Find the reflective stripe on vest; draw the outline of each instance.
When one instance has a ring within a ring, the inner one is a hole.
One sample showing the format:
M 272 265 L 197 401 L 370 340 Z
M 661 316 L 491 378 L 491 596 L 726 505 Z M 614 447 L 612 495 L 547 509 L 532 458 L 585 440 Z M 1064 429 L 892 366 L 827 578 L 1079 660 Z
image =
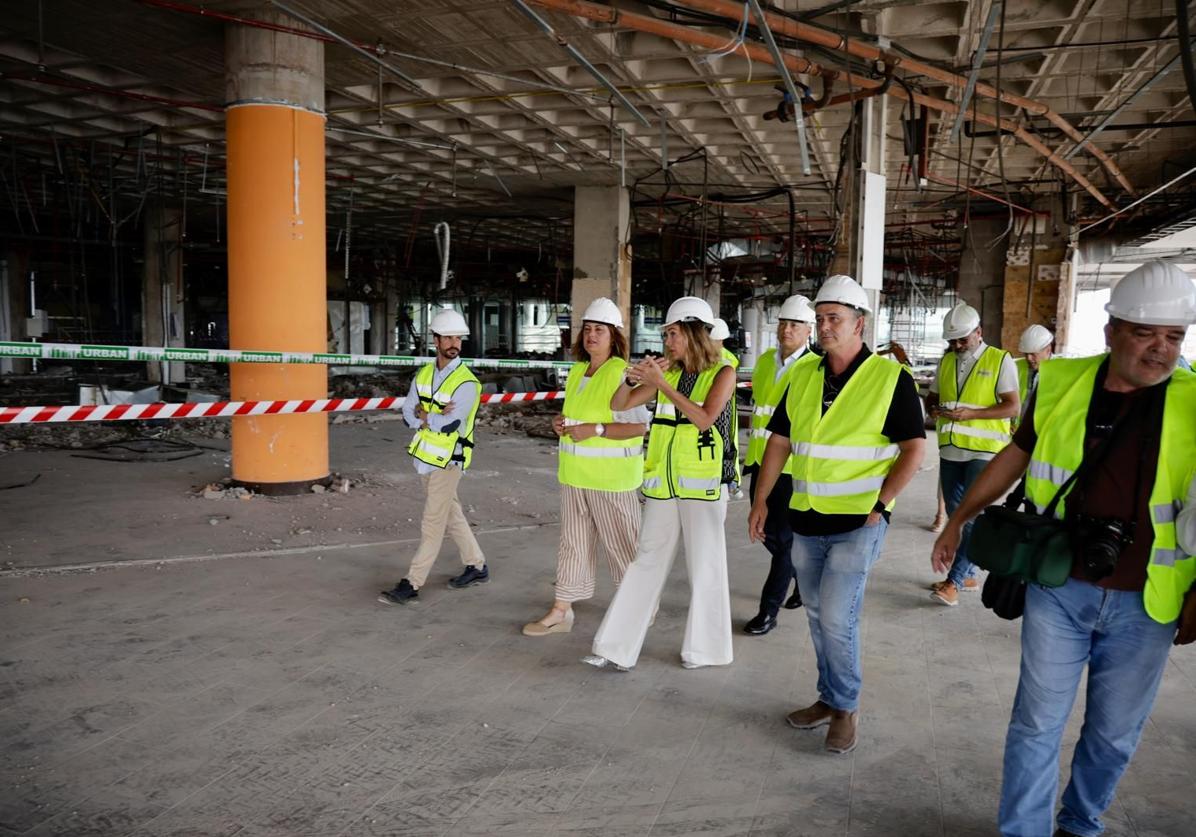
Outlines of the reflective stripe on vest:
M 940 406 L 948 410 L 960 407 L 975 409 L 985 409 L 995 406 L 1000 400 L 996 390 L 1006 352 L 987 345 L 973 365 L 960 392 L 957 380 L 958 357 L 955 352 L 947 352 L 940 363 L 938 375 Z M 1009 419 L 977 419 L 955 421 L 941 416 L 935 420 L 939 447 L 950 445 L 961 449 L 984 453 L 998 453 L 1011 439 L 1011 423 Z
M 641 486 L 643 471 L 643 436 L 620 440 L 594 436 L 578 442 L 566 435 L 561 437 L 558 447 L 558 479 L 562 484 L 584 489 L 606 491 L 633 491 Z M 615 420 L 610 405 L 612 397 L 622 382 L 627 364 L 622 358 L 612 357 L 607 359 L 581 389 L 588 366 L 588 362 L 579 362 L 572 367 L 566 382 L 566 396 L 562 411 L 566 424 L 611 423 Z
M 1166 387 L 1160 446 L 1149 501 L 1150 520 L 1153 537 L 1143 597 L 1145 610 L 1155 621 L 1166 624 L 1177 619 L 1185 595 L 1196 577 L 1196 558 L 1186 555 L 1178 546 L 1175 521 L 1196 464 L 1196 381 L 1196 375 L 1177 368 Z M 1067 477 L 1080 466 L 1084 451 L 1088 411 L 1099 370 L 1107 355 L 1075 359 L 1053 358 L 1040 365 L 1033 418 L 1037 439 L 1026 481 L 1027 498 L 1041 510 L 1047 506 Z M 1062 518 L 1067 513 L 1061 500 L 1055 513 Z
M 907 374 L 897 362 L 871 354 L 855 371 L 824 415 L 822 401 L 825 376 L 822 362 L 813 361 L 800 364 L 793 374 L 785 407 L 791 420 L 791 471 L 793 478 L 793 492 L 789 506 L 797 510 L 812 510 L 825 514 L 868 514 L 876 503 L 881 488 L 899 452 L 899 447 L 883 435 L 883 428 L 900 374 Z
M 580 444 L 566 442 L 562 440 L 559 445 L 559 453 L 586 458 L 609 459 L 621 459 L 643 456 L 643 443 L 637 443 L 633 446 L 591 447 Z
M 691 499 L 713 501 L 720 499 L 723 465 L 731 440 L 724 440 L 714 424 L 705 431 L 700 431 L 662 394 L 658 394 L 656 409 L 649 435 L 642 487 L 643 496 L 654 499 Z M 699 405 L 704 404 L 717 375 L 727 363 L 721 361 L 699 374 L 688 399 Z M 665 372 L 665 379 L 676 389 L 682 372 L 678 367 Z M 724 409 L 733 409 L 730 400 Z
M 474 402 L 468 415 L 461 421 L 456 431 L 447 433 L 436 432 L 427 428 L 418 430 L 408 448 L 408 453 L 421 462 L 440 468 L 445 468 L 452 462 L 457 462 L 463 470 L 468 468 L 472 460 L 474 425 L 480 402 L 480 397 Z M 474 374 L 463 364 L 457 365 L 433 391 L 435 362 L 420 368 L 416 373 L 415 382 L 416 393 L 421 404 L 429 414 L 443 414 L 445 405 L 452 401 L 453 394 L 462 384 L 471 382 L 477 386 L 480 395 L 480 383 Z

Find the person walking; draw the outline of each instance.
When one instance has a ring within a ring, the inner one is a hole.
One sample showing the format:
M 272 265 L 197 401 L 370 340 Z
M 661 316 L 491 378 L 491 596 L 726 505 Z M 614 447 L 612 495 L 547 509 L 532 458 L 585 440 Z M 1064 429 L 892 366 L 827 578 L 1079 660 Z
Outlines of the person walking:
M 777 330 L 778 347 L 768 349 L 757 359 L 752 376 L 752 420 L 744 471 L 752 476 L 750 497 L 756 501 L 760 465 L 770 434 L 767 426 L 786 392 L 794 369 L 799 361 L 818 358 L 809 350 L 809 340 L 816 315 L 808 298 L 802 295 L 793 295 L 786 299 L 780 309 Z M 766 502 L 769 513 L 765 523 L 763 543 L 771 558 L 769 571 L 762 588 L 758 613 L 744 624 L 744 633 L 757 636 L 767 634 L 775 628 L 780 607 L 795 609 L 802 605 L 799 586 L 794 586 L 793 593 L 786 599 L 795 577 L 791 554 L 793 537 L 788 511 L 792 488 L 790 464 L 787 460 Z
M 1152 261 L 1126 274 L 1112 290 L 1105 329 L 1107 353 L 1093 357 L 1051 360 L 1040 366 L 1038 386 L 1014 440 L 989 463 L 964 498 L 933 547 L 931 563 L 940 572 L 953 562 L 967 523 L 1002 496 L 1025 472 L 1028 498 L 1042 514 L 1060 490 L 1066 492 L 1054 512 L 1070 529 L 1075 560 L 1068 580 L 1057 588 L 1028 583 L 1025 594 L 1019 679 L 1006 738 L 998 820 L 1003 837 L 1055 837 L 1095 837 L 1104 831 L 1102 818 L 1134 754 L 1159 688 L 1171 646 L 1196 639 L 1196 559 L 1178 536 L 1191 531 L 1185 510 L 1178 515 L 1196 465 L 1196 375 L 1176 368 L 1188 326 L 1196 322 L 1196 286 L 1179 267 Z M 1087 679 L 1084 718 L 1058 816 L 1056 806 L 1061 740 L 1086 667 Z
M 731 436 L 733 443 L 728 453 L 733 456 L 736 478 L 733 484 L 729 485 L 729 499 L 743 499 L 743 493 L 740 489 L 743 473 L 740 456 L 738 399 L 733 393 L 731 419 L 732 419 Z M 725 347 L 725 340 L 731 336 L 728 324 L 722 318 L 716 317 L 714 326 L 711 331 L 711 339 L 722 357 L 737 373 L 741 362 L 735 354 Z
M 437 358 L 417 371 L 402 407 L 404 419 L 416 432 L 408 450 L 424 487 L 426 498 L 421 524 L 421 540 L 407 574 L 391 589 L 380 592 L 378 600 L 386 604 L 406 604 L 416 600 L 438 555 L 446 532 L 456 544 L 465 567 L 463 572 L 449 581 L 450 588 L 461 589 L 490 580 L 485 557 L 465 517 L 457 495 L 459 482 L 472 461 L 475 417 L 480 403 L 480 383 L 460 358 L 462 339 L 470 334 L 464 316 L 455 310 L 443 309 L 432 318 L 430 325 Z
M 944 318 L 943 337 L 948 343 L 948 350 L 942 359 L 926 400 L 927 413 L 935 418 L 940 460 L 940 484 L 947 513 L 952 513 L 959 505 L 967 489 L 985 466 L 1011 439 L 1011 419 L 1019 415 L 1018 379 L 1016 366 L 1008 353 L 984 343 L 979 313 L 966 303 L 958 303 Z M 960 592 L 977 592 L 980 588 L 976 567 L 967 558 L 968 526 L 947 578 L 930 585 L 931 599 L 944 606 L 957 606 Z
M 787 462 L 791 471 L 793 487 L 789 507 L 793 541 L 793 562 L 805 607 L 817 663 L 817 701 L 786 716 L 790 727 L 809 730 L 828 724 L 825 749 L 837 755 L 857 747 L 861 683 L 860 626 L 864 592 L 869 572 L 879 556 L 895 499 L 915 475 L 924 455 L 925 429 L 916 384 L 907 369 L 895 361 L 875 354 L 863 343 L 865 317 L 872 313 L 865 290 L 850 277 L 838 275 L 827 278 L 814 299 L 818 340 L 826 355 L 820 360 L 799 361 L 790 378 L 787 394 L 768 424 L 770 435 L 761 462 L 749 523 L 749 538 L 763 541 L 770 512 L 768 499 Z
M 679 544 L 683 542 L 691 589 L 687 625 L 680 655 L 684 668 L 729 664 L 733 658 L 729 591 L 724 527 L 728 487 L 736 478 L 729 454 L 735 371 L 722 360 L 709 335 L 715 319 L 708 303 L 697 297 L 681 297 L 668 308 L 664 329 L 665 359 L 646 358 L 631 369 L 612 400 L 612 409 L 625 410 L 657 398 L 650 430 L 642 490 L 646 500 L 636 556 L 603 619 L 593 643 L 592 653 L 582 661 L 600 667 L 611 665 L 626 671 L 636 664 Z
M 610 404 L 627 370 L 628 347 L 621 312 L 612 300 L 599 297 L 583 312 L 582 327 L 572 348 L 576 362 L 568 373 L 562 411 L 552 424 L 559 438 L 558 463 L 561 526 L 553 607 L 541 619 L 523 626 L 522 634 L 535 637 L 571 632 L 574 622 L 573 603 L 592 598 L 595 591 L 599 542 L 605 554 L 610 574 L 616 589 L 635 555 L 641 516 L 638 494 L 643 475 L 643 436 L 650 416 L 644 405 L 625 411 L 612 411 Z

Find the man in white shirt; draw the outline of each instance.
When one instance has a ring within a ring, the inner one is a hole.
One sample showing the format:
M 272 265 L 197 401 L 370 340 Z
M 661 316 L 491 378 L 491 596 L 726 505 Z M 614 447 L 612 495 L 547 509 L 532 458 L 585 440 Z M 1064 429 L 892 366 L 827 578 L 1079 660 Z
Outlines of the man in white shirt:
M 769 435 L 767 426 L 785 393 L 796 362 L 810 352 L 809 344 L 815 313 L 809 299 L 801 295 L 794 295 L 785 300 L 780 310 L 777 331 L 778 347 L 763 352 L 757 361 L 753 373 L 751 433 L 744 468 L 752 477 L 751 496 L 754 500 L 759 468 Z M 793 537 L 789 522 L 789 504 L 793 485 L 787 464 L 767 499 L 769 511 L 764 530 L 764 544 L 771 557 L 770 569 L 762 588 L 758 613 L 744 624 L 745 634 L 756 636 L 766 634 L 776 627 L 779 608 L 796 609 L 803 605 L 791 557 Z M 795 589 L 786 599 L 791 583 Z
M 458 589 L 489 581 L 489 573 L 483 553 L 465 517 L 457 495 L 458 483 L 472 460 L 474 422 L 479 404 L 480 388 L 478 380 L 460 359 L 462 338 L 470 333 L 461 313 L 445 308 L 432 319 L 431 327 L 437 352 L 436 360 L 420 369 L 414 377 L 402 409 L 406 424 L 417 432 L 408 450 L 425 489 L 426 499 L 421 524 L 421 540 L 408 572 L 392 589 L 380 592 L 378 600 L 386 604 L 407 604 L 417 599 L 440 549 L 446 532 L 456 544 L 465 567 L 464 572 L 448 581 L 451 588 Z
M 959 303 L 944 318 L 944 334 L 949 350 L 940 362 L 938 373 L 932 382 L 926 404 L 928 413 L 936 418 L 940 458 L 940 483 L 948 514 L 954 512 L 969 487 L 988 463 L 1011 440 L 1011 420 L 1018 415 L 1020 407 L 1017 368 L 1009 354 L 984 342 L 978 311 L 965 303 Z M 954 562 L 946 579 L 931 585 L 931 599 L 946 606 L 957 606 L 959 592 L 976 592 L 980 587 L 976 567 L 966 558 L 970 523 L 963 535 Z

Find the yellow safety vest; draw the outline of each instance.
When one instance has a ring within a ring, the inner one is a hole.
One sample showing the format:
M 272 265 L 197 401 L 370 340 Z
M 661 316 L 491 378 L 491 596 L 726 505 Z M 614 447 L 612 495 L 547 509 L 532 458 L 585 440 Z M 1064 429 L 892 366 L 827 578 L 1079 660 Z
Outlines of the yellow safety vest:
M 1019 400 L 1024 409 L 1029 393 L 1029 382 L 1031 370 L 1025 357 L 1014 360 L 1018 375 L 1019 395 Z
M 1144 608 L 1154 621 L 1166 624 L 1177 619 L 1186 593 L 1196 578 L 1196 559 L 1186 554 L 1178 547 L 1175 522 L 1196 466 L 1196 374 L 1178 368 L 1169 380 L 1166 390 L 1159 454 L 1149 501 L 1153 538 L 1144 594 Z M 1037 438 L 1027 474 L 1026 495 L 1042 513 L 1060 488 L 1081 464 L 1085 447 L 1086 421 L 1097 374 L 1107 354 L 1093 357 L 1049 360 L 1040 365 L 1036 404 L 1033 417 Z M 1061 519 L 1065 516 L 1065 503 L 1059 502 L 1055 514 Z
M 715 501 L 720 498 L 725 445 L 729 444 L 714 425 L 701 432 L 677 408 L 667 397 L 660 392 L 651 426 L 642 489 L 644 496 L 653 499 L 688 499 Z M 703 405 L 717 374 L 727 363 L 721 361 L 699 374 L 689 399 L 699 405 Z M 673 388 L 677 387 L 681 374 L 680 367 L 665 372 L 665 378 Z
M 1015 432 L 1020 424 L 1021 418 L 1025 411 L 1029 394 L 1029 380 L 1031 371 L 1027 360 L 1023 357 L 1015 360 L 1015 364 L 1018 376 L 1020 411 L 1019 415 L 1011 419 L 1011 432 Z
M 827 410 L 823 414 L 824 364 L 819 362 L 799 362 L 792 375 L 785 407 L 791 422 L 790 442 L 791 446 L 790 467 L 794 484 L 789 508 L 802 511 L 812 510 L 825 514 L 869 514 L 876 504 L 881 488 L 899 453 L 899 447 L 883 434 L 884 425 L 900 375 L 909 373 L 896 361 L 873 354 L 861 364 Z
M 576 443 L 566 435 L 559 439 L 558 479 L 560 483 L 578 488 L 606 491 L 630 491 L 640 487 L 643 477 L 643 436 L 618 441 L 595 436 Z M 589 365 L 584 361 L 575 364 L 570 370 L 566 384 L 566 396 L 562 411 L 567 423 L 596 423 L 609 424 L 613 422 L 612 397 L 621 384 L 627 364 L 621 357 L 610 357 L 593 375 L 584 389 L 578 392 Z
M 415 384 L 419 402 L 429 414 L 442 414 L 446 404 L 452 400 L 456 389 L 465 383 L 471 382 L 478 386 L 479 396 L 475 401 L 468 415 L 453 432 L 444 433 L 425 428 L 418 430 L 408 448 L 408 453 L 420 461 L 439 468 L 446 468 L 450 462 L 457 462 L 463 470 L 468 468 L 472 459 L 475 419 L 480 403 L 480 384 L 476 376 L 463 364 L 458 365 L 440 384 L 433 392 L 435 363 L 430 363 L 420 368 L 415 377 Z
M 780 379 L 776 381 L 777 350 L 771 348 L 761 355 L 753 369 L 752 382 L 753 409 L 748 449 L 744 464 L 749 467 L 761 465 L 770 433 L 766 428 L 792 379 L 792 374 L 797 364 L 818 357 L 806 347 L 801 356 L 792 362 Z M 790 465 L 787 459 L 782 473 L 790 474 Z
M 940 407 L 947 410 L 962 407 L 985 410 L 999 403 L 996 389 L 1003 360 L 1008 354 L 1002 350 L 987 346 L 972 368 L 960 393 L 957 383 L 957 357 L 955 352 L 947 352 L 941 362 L 938 376 Z M 954 421 L 940 416 L 936 421 L 939 447 L 950 445 L 961 449 L 986 453 L 998 453 L 1011 439 L 1011 419 L 976 419 L 964 421 Z
M 721 355 L 724 360 L 736 370 L 739 368 L 740 362 L 738 358 L 730 351 L 724 347 L 721 350 Z

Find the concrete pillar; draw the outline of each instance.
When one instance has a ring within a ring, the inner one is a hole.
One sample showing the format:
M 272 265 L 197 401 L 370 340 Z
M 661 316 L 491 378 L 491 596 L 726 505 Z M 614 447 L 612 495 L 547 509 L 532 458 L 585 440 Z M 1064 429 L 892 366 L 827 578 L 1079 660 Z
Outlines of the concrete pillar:
M 142 344 L 151 347 L 186 347 L 181 209 L 157 204 L 146 213 L 142 293 Z M 165 384 L 185 383 L 185 364 L 181 362 L 148 362 L 147 373 L 149 380 Z
M 28 251 L 11 250 L 0 257 L 0 341 L 31 342 L 27 321 L 31 312 L 29 290 Z M 0 374 L 27 374 L 34 370 L 34 361 L 16 358 L 1 358 L 0 363 Z
M 1001 238 L 1008 222 L 1007 216 L 993 218 L 971 219 L 969 228 L 963 231 L 963 247 L 958 279 L 958 298 L 973 306 L 981 314 L 981 324 L 986 341 L 991 345 L 1001 346 L 1004 315 L 1003 291 L 1008 237 Z
M 232 25 L 226 29 L 225 50 L 230 346 L 241 349 L 318 352 L 326 349 L 324 43 L 287 33 Z M 328 419 L 324 414 L 240 417 L 232 425 L 232 478 L 270 493 L 296 493 L 329 476 Z M 327 396 L 327 368 L 321 365 L 233 364 L 230 389 L 235 400 L 319 399 Z M 294 20 L 263 11 L 258 15 L 294 27 Z
M 849 171 L 840 243 L 831 267 L 831 274 L 846 274 L 857 280 L 867 291 L 873 314 L 867 318 L 864 339 L 867 345 L 875 348 L 883 275 L 886 188 L 885 173 L 886 138 L 884 129 L 887 110 L 887 96 L 865 99 L 861 104 L 860 135 L 858 139 L 860 155 L 859 167 Z
M 582 314 L 589 303 L 599 297 L 609 297 L 619 306 L 625 324 L 630 325 L 631 269 L 631 247 L 628 240 L 630 217 L 629 190 L 616 186 L 580 186 L 575 188 L 574 223 L 573 277 L 571 296 L 573 338 L 579 333 Z

